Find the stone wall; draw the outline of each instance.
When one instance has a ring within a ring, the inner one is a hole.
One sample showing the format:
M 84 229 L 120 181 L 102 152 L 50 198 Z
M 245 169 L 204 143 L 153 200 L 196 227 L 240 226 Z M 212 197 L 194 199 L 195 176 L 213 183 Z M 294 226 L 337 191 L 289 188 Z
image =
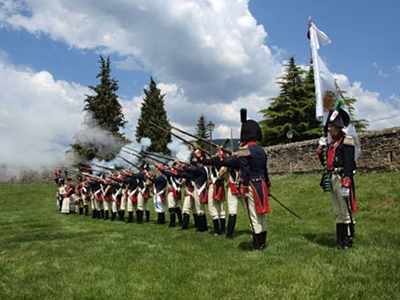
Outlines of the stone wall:
M 370 131 L 359 134 L 361 149 L 361 154 L 357 162 L 357 172 L 362 173 L 374 171 L 379 171 L 400 170 L 400 127 L 393 127 L 375 131 Z M 268 154 L 268 163 L 269 173 L 279 175 L 293 174 L 314 173 L 321 172 L 322 168 L 316 154 L 316 150 L 318 146 L 318 139 L 306 141 L 272 146 L 265 148 Z

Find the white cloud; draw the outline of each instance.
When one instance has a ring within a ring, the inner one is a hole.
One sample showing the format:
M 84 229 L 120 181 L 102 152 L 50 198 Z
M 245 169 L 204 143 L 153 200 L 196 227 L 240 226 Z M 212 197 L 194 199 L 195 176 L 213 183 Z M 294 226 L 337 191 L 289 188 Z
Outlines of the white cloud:
M 373 67 L 378 70 L 378 75 L 384 78 L 386 78 L 390 76 L 388 73 L 383 72 L 382 68 L 375 62 L 374 64 L 373 62 Z
M 388 127 L 399 126 L 400 124 L 400 118 L 391 118 L 391 117 L 400 115 L 400 105 L 395 106 L 395 103 L 387 101 L 387 102 L 381 100 L 379 92 L 372 92 L 364 89 L 361 82 L 350 82 L 347 76 L 340 74 L 335 74 L 334 77 L 337 78 L 341 89 L 347 92 L 346 96 L 357 99 L 358 100 L 355 105 L 357 119 L 364 119 L 371 121 L 369 129 L 374 130 Z
M 127 64 L 119 64 L 119 67 L 134 68 L 141 66 L 146 70 L 151 70 L 157 78 L 164 82 L 173 82 L 184 88 L 191 101 L 212 102 L 216 101 L 229 102 L 238 97 L 244 97 L 251 93 L 269 93 L 276 90 L 275 80 L 282 67 L 269 49 L 264 44 L 267 34 L 263 26 L 258 24 L 248 9 L 248 0 L 235 1 L 225 0 L 212 1 L 208 0 L 128 0 L 118 2 L 106 0 L 30 0 L 20 1 L 2 0 L 5 4 L 0 14 L 0 24 L 14 28 L 23 28 L 34 34 L 45 34 L 56 40 L 61 40 L 73 47 L 96 49 L 104 53 L 116 53 L 126 58 Z
M 0 133 L 2 144 L 0 151 L 0 163 L 6 163 L 6 165 L 35 167 L 52 165 L 58 160 L 62 160 L 64 153 L 76 131 L 78 131 L 83 115 L 82 111 L 84 94 L 89 91 L 78 84 L 54 80 L 51 74 L 45 71 L 35 72 L 29 69 L 22 70 L 0 62 L 0 88 L 2 94 L 0 98 Z
M 0 27 L 9 27 L 13 29 L 24 29 L 36 35 L 44 35 L 78 49 L 92 49 L 105 54 L 118 54 L 117 68 L 125 70 L 148 70 L 157 78 L 158 86 L 166 95 L 165 105 L 170 121 L 175 125 L 192 133 L 201 113 L 216 124 L 213 138 L 228 138 L 232 127 L 235 137 L 239 136 L 240 123 L 239 110 L 243 107 L 248 108 L 248 117 L 259 121 L 263 116 L 257 112 L 268 106 L 268 100 L 280 93 L 275 81 L 282 73 L 282 65 L 279 61 L 286 52 L 282 48 L 265 46 L 267 34 L 263 26 L 258 24 L 247 8 L 249 0 L 122 0 L 118 1 L 102 0 L 0 0 Z M 33 143 L 35 157 L 45 157 L 45 148 L 53 151 L 49 158 L 58 158 L 72 137 L 79 129 L 82 119 L 82 101 L 87 89 L 77 84 L 54 80 L 47 71 L 35 72 L 28 69 L 19 69 L 6 63 L 8 54 L 0 52 L 0 76 L 8 80 L 0 83 L 1 90 L 6 92 L 0 103 L 0 131 L 6 135 L 9 145 L 16 144 L 7 154 L 19 153 L 14 149 L 26 149 Z M 359 101 L 356 105 L 357 117 L 369 120 L 391 116 L 399 110 L 394 105 L 380 100 L 379 93 L 368 91 L 358 82 L 351 83 L 345 75 L 339 75 L 341 87 Z M 134 129 L 140 113 L 140 106 L 143 96 L 139 95 L 129 99 L 120 99 L 125 117 L 129 122 L 125 132 L 128 138 L 134 139 Z M 394 125 L 395 119 L 371 123 L 371 129 Z M 19 124 L 14 114 L 22 114 L 26 120 L 24 124 Z M 36 125 L 44 130 L 35 130 Z M 16 141 L 11 140 L 14 134 Z M 35 144 L 34 139 L 41 141 Z M 374 67 L 380 69 L 376 63 Z

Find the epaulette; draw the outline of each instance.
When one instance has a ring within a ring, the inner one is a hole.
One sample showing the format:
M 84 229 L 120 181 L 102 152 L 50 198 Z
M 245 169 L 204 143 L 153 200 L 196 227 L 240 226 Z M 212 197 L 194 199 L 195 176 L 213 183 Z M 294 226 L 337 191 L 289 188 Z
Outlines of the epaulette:
M 250 156 L 250 150 L 249 150 L 247 145 L 243 147 L 239 147 L 237 154 L 238 154 L 238 157 L 243 157 Z
M 352 136 L 348 136 L 346 135 L 343 142 L 344 145 L 354 146 L 355 144 L 354 138 Z

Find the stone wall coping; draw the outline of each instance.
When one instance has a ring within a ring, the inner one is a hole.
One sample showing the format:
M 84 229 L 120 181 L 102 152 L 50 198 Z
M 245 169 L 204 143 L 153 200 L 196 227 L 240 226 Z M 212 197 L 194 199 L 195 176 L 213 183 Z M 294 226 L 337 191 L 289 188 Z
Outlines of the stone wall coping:
M 319 139 L 311 139 L 313 140 L 308 140 L 302 141 L 276 145 L 263 147 L 268 151 L 269 150 L 271 151 L 283 149 L 287 148 L 302 147 L 312 145 L 318 145 L 318 143 Z M 377 136 L 381 136 L 383 135 L 400 133 L 400 126 L 396 127 L 392 127 L 373 131 L 367 131 L 359 133 L 358 135 L 360 139 L 365 138 Z

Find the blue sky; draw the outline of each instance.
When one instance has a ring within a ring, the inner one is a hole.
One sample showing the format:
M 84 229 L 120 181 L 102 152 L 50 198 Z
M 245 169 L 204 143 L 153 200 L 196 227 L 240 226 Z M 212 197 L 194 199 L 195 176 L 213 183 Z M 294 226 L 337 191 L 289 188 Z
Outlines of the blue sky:
M 127 137 L 133 137 L 143 91 L 152 75 L 166 96 L 165 101 L 170 121 L 176 126 L 192 131 L 201 112 L 217 125 L 212 137 L 224 138 L 229 136 L 231 127 L 236 137 L 240 129 L 239 110 L 242 106 L 248 108 L 250 118 L 261 120 L 259 110 L 267 107 L 269 99 L 277 95 L 276 77 L 281 76 L 284 62 L 294 54 L 297 63 L 308 67 L 310 54 L 309 42 L 306 37 L 308 17 L 312 16 L 314 23 L 331 38 L 332 44 L 319 50 L 330 70 L 338 80 L 341 87 L 358 100 L 356 107 L 357 117 L 371 120 L 370 130 L 400 125 L 400 113 L 400 43 L 396 31 L 400 26 L 399 18 L 400 2 L 394 1 L 332 1 L 197 0 L 85 0 L 13 0 L 0 0 L 0 87 L 2 94 L 0 101 L 0 135 L 9 147 L 0 151 L 0 158 L 6 162 L 21 162 L 27 164 L 32 161 L 45 163 L 59 159 L 77 132 L 81 130 L 83 99 L 88 92 L 87 85 L 97 85 L 98 61 L 99 54 L 110 55 L 113 69 L 112 74 L 119 82 L 119 95 L 129 125 L 126 129 Z M 28 157 L 21 149 L 31 149 Z

